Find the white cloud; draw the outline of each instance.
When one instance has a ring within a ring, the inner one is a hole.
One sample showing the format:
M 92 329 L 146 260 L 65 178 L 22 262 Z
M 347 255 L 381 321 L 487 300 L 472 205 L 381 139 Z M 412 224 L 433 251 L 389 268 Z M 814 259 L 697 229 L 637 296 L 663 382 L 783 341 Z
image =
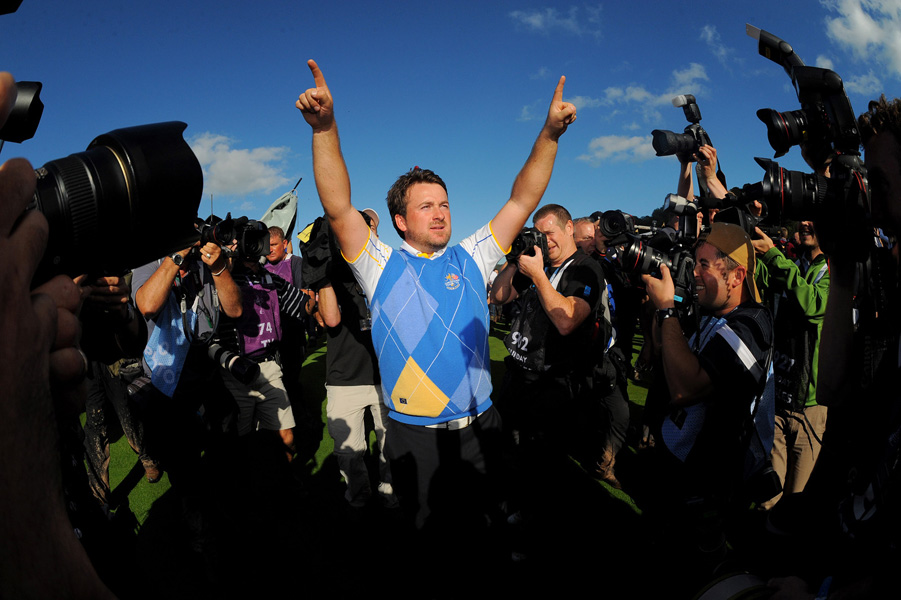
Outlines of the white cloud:
M 509 13 L 510 18 L 518 25 L 528 30 L 544 34 L 548 34 L 554 31 L 561 31 L 578 36 L 586 35 L 601 37 L 600 21 L 601 5 L 580 7 L 572 6 L 564 12 L 552 7 L 540 9 L 517 10 Z
M 671 84 L 662 92 L 649 90 L 643 86 L 637 85 L 631 85 L 623 87 L 609 87 L 604 90 L 603 97 L 598 101 L 602 104 L 607 106 L 620 105 L 633 105 L 642 115 L 645 122 L 655 122 L 661 119 L 662 115 L 659 109 L 664 106 L 670 105 L 673 97 L 682 94 L 692 94 L 696 97 L 705 93 L 706 89 L 704 82 L 709 80 L 704 67 L 697 63 L 692 63 L 684 69 L 674 71 L 671 76 Z
M 834 65 L 833 61 L 829 58 L 823 55 L 818 55 L 815 61 L 815 66 L 826 69 L 834 70 Z
M 278 164 L 290 150 L 286 147 L 261 147 L 249 149 L 233 148 L 235 141 L 225 136 L 207 132 L 194 137 L 189 142 L 203 169 L 205 194 L 229 196 L 240 196 L 258 192 L 268 193 L 279 187 L 290 184 L 292 180 L 284 175 Z
M 565 99 L 576 106 L 577 110 L 582 110 L 588 108 L 595 108 L 599 107 L 603 104 L 602 100 L 585 96 L 577 96 Z
M 550 70 L 546 67 L 540 67 L 536 72 L 529 76 L 533 80 L 545 79 L 549 76 Z
M 691 63 L 688 68 L 681 71 L 673 71 L 673 85 L 670 89 L 668 95 L 671 96 L 680 94 L 689 93 L 696 95 L 696 96 L 706 90 L 701 82 L 709 80 L 705 69 L 701 64 L 695 63 Z M 670 96 L 667 101 L 672 101 Z
M 856 59 L 873 64 L 874 62 L 885 66 L 895 78 L 901 75 L 901 0 L 821 0 L 822 4 L 832 11 L 837 12 L 840 16 L 826 19 L 826 27 L 829 37 L 850 51 Z
M 517 120 L 520 121 L 530 121 L 536 119 L 531 105 L 526 105 L 522 107 L 520 115 Z
M 593 166 L 598 166 L 604 162 L 622 160 L 630 160 L 635 162 L 647 160 L 655 156 L 655 152 L 652 148 L 652 136 L 623 136 L 612 135 L 595 138 L 590 142 L 587 153 L 578 157 L 579 159 L 587 162 Z
M 701 32 L 700 39 L 706 43 L 714 56 L 721 64 L 728 69 L 730 68 L 730 59 L 734 52 L 733 48 L 728 48 L 721 40 L 721 36 L 714 25 L 707 25 L 702 28 Z
M 864 95 L 878 95 L 883 89 L 883 83 L 871 70 L 867 74 L 858 76 L 843 80 L 845 88 L 848 92 Z

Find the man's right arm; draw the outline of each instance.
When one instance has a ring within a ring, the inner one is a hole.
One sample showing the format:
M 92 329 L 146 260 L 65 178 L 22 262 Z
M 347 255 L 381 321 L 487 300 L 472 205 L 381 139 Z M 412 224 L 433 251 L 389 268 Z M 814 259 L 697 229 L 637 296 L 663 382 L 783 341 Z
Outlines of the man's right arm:
M 331 283 L 321 287 L 318 293 L 320 313 L 327 327 L 332 328 L 337 327 L 341 321 L 341 314 L 336 295 Z
M 759 239 L 751 240 L 758 257 L 758 262 L 765 266 L 768 272 L 768 285 L 772 287 L 778 292 L 785 292 L 788 297 L 793 299 L 811 323 L 820 322 L 825 315 L 830 281 L 828 270 L 814 283 L 808 282 L 796 264 L 785 257 L 768 236 L 767 237 L 759 228 L 755 228 Z M 824 265 L 818 265 L 816 269 L 821 269 Z
M 561 77 L 555 90 L 545 123 L 525 164 L 514 182 L 510 198 L 491 222 L 491 229 L 496 241 L 502 249 L 508 249 L 521 230 L 530 215 L 538 205 L 545 191 L 551 177 L 556 156 L 559 138 L 576 118 L 576 108 L 572 103 L 563 102 L 562 97 L 565 77 Z
M 682 197 L 690 201 L 694 199 L 693 190 L 693 162 L 684 162 L 680 156 L 680 173 L 677 188 L 677 195 Z
M 315 61 L 309 59 L 308 64 L 313 76 L 316 87 L 308 89 L 297 99 L 296 106 L 312 129 L 313 135 L 312 145 L 314 176 L 320 200 L 345 257 L 351 260 L 360 253 L 369 239 L 369 229 L 361 215 L 352 207 L 350 179 L 340 146 L 340 141 L 333 111 L 333 101 L 323 75 Z
M 135 293 L 135 302 L 137 308 L 146 319 L 154 318 L 164 306 L 173 282 L 180 268 L 167 256 L 149 278 L 141 285 L 137 289 Z M 177 253 L 183 257 L 187 256 L 191 248 L 187 248 Z
M 512 284 L 514 278 L 518 271 L 516 263 L 508 260 L 503 269 L 496 277 L 491 289 L 490 295 L 492 303 L 500 305 L 506 304 L 514 300 L 518 297 L 518 293 Z
M 698 161 L 697 165 L 699 181 L 702 177 L 707 185 L 711 197 L 717 199 L 724 199 L 728 190 L 723 185 L 717 176 L 717 166 L 718 162 L 716 149 L 711 146 L 705 145 L 700 147 L 697 155 Z

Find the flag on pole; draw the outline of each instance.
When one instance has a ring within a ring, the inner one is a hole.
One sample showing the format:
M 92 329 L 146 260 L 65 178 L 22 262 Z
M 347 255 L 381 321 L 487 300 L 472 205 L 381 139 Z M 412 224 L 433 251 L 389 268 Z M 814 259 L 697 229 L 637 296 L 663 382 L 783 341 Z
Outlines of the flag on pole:
M 298 186 L 302 179 L 301 177 L 292 190 L 279 197 L 267 210 L 259 220 L 266 224 L 267 227 L 276 226 L 280 227 L 285 233 L 285 239 L 290 239 L 294 229 L 297 213 L 297 208 L 298 198 L 296 192 Z

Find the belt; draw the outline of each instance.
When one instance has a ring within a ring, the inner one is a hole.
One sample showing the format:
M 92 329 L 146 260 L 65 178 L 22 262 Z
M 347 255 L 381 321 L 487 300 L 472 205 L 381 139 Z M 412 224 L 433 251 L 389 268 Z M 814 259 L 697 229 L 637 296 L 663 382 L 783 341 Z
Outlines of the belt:
M 484 413 L 484 411 L 474 416 L 469 415 L 445 422 L 441 423 L 426 425 L 427 428 L 439 429 L 456 430 L 464 429 L 476 421 L 476 419 Z
M 280 354 L 278 350 L 274 350 L 265 354 L 254 356 L 245 356 L 250 360 L 258 364 L 260 364 L 271 361 L 275 361 L 281 366 Z

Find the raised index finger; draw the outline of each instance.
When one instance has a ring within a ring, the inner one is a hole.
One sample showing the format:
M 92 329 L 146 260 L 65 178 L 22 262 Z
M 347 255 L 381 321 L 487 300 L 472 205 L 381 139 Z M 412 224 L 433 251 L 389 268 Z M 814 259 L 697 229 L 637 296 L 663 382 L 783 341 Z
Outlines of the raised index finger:
M 560 80 L 559 80 L 554 93 L 553 100 L 555 102 L 562 102 L 562 97 L 565 81 L 565 76 L 561 76 Z
M 307 63 L 310 69 L 313 76 L 316 87 L 327 87 L 324 77 L 321 71 L 316 62 L 311 58 Z

